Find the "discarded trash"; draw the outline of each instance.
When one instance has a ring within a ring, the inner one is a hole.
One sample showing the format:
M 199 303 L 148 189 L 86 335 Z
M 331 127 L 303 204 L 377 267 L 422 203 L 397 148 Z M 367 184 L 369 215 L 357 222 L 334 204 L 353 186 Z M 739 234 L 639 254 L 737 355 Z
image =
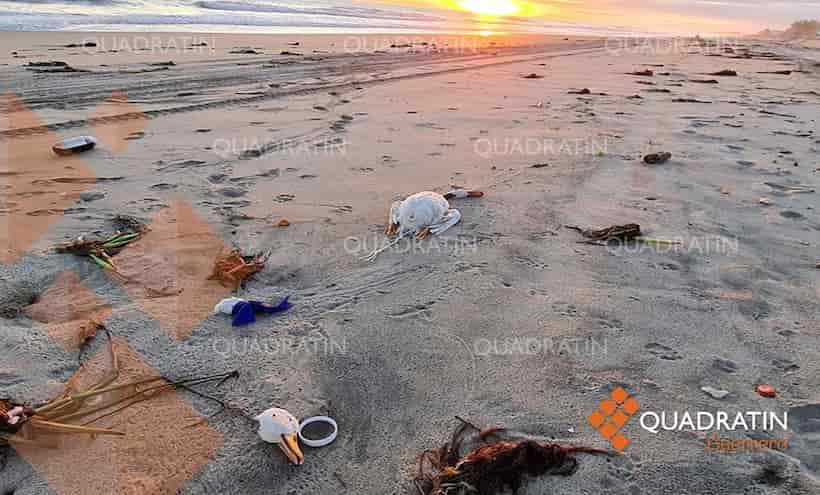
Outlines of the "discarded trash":
M 284 218 L 280 220 L 277 225 L 280 227 L 286 227 L 290 226 L 290 221 Z
M 463 424 L 454 432 L 450 440 L 443 447 L 425 451 L 420 455 L 418 474 L 414 480 L 419 491 L 426 495 L 493 495 L 505 493 L 510 489 L 515 494 L 527 478 L 551 474 L 569 476 L 577 469 L 577 460 L 573 454 L 580 453 L 616 455 L 612 452 L 583 446 L 567 446 L 530 440 L 504 441 L 482 445 L 461 456 L 461 450 L 467 431 L 471 429 L 476 430 L 481 441 L 504 429 L 494 428 L 481 431 L 475 426 L 462 420 Z
M 288 411 L 280 408 L 270 408 L 253 418 L 259 422 L 258 434 L 263 441 L 276 444 L 286 456 L 291 463 L 298 465 L 304 464 L 304 456 L 298 444 L 298 435 L 300 428 L 298 420 Z
M 462 189 L 455 189 L 443 195 L 432 191 L 426 191 L 414 194 L 402 201 L 395 201 L 391 206 L 388 223 L 384 233 L 389 236 L 396 235 L 397 237 L 391 242 L 382 247 L 375 250 L 361 259 L 368 261 L 374 261 L 378 255 L 396 244 L 405 237 L 412 234 L 419 240 L 424 239 L 431 234 L 439 235 L 460 222 L 461 214 L 457 209 L 450 208 L 448 200 L 484 196 L 482 191 L 469 191 Z
M 671 159 L 672 155 L 670 152 L 659 152 L 645 155 L 643 158 L 644 163 L 653 165 L 656 164 L 661 164 L 666 162 Z
M 338 437 L 338 426 L 335 420 L 327 416 L 314 416 L 306 419 L 302 421 L 299 427 L 299 439 L 306 445 L 313 448 L 318 448 L 326 446 L 332 443 Z M 323 425 L 331 429 L 330 433 L 323 437 L 317 438 L 309 438 L 313 436 L 305 433 L 306 427 L 311 425 Z
M 762 197 L 760 198 L 759 199 L 759 204 L 766 206 L 770 206 L 774 203 L 768 198 Z
M 756 391 L 760 396 L 768 398 L 772 398 L 776 397 L 776 392 L 775 388 L 769 385 L 764 384 L 760 384 L 756 386 Z
M 212 273 L 207 280 L 218 280 L 223 286 L 230 287 L 234 289 L 238 288 L 243 281 L 264 269 L 268 256 L 267 254 L 256 256 L 249 256 L 243 255 L 239 250 L 234 250 L 227 254 L 218 256 L 216 260 Z
M 70 253 L 81 256 L 87 256 L 99 266 L 105 270 L 109 270 L 115 273 L 120 274 L 112 258 L 114 256 L 127 246 L 136 241 L 143 235 L 143 231 L 119 233 L 109 238 L 104 240 L 85 240 L 82 236 L 73 241 L 56 246 L 57 251 L 63 253 Z
M 217 304 L 214 308 L 214 312 L 233 316 L 232 325 L 235 327 L 248 325 L 256 321 L 256 313 L 267 313 L 271 314 L 285 311 L 291 308 L 292 304 L 288 301 L 289 295 L 281 300 L 275 307 L 262 302 L 256 301 L 249 301 L 244 299 L 233 297 L 224 299 Z
M 91 150 L 96 146 L 97 140 L 90 136 L 80 136 L 76 137 L 68 138 L 52 146 L 52 150 L 57 154 L 63 156 L 67 156 Z

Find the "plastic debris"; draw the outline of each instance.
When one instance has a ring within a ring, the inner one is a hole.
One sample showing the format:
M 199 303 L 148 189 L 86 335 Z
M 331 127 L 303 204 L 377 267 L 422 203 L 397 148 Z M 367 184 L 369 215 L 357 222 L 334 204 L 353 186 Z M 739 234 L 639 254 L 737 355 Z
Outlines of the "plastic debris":
M 292 304 L 288 301 L 289 295 L 281 300 L 279 304 L 272 306 L 262 302 L 256 301 L 249 301 L 241 298 L 233 297 L 224 299 L 215 306 L 214 312 L 233 316 L 232 325 L 235 327 L 247 325 L 256 322 L 256 313 L 267 313 L 271 314 L 285 311 L 291 308 Z
M 270 408 L 253 418 L 259 422 L 258 434 L 260 438 L 266 442 L 276 444 L 286 456 L 291 463 L 297 465 L 302 465 L 304 462 L 304 456 L 299 446 L 298 437 L 300 426 L 298 420 L 291 413 L 284 409 L 278 408 Z
M 68 138 L 52 146 L 52 150 L 57 154 L 63 156 L 67 156 L 91 150 L 96 146 L 97 141 L 94 137 L 88 136 L 80 136 L 76 137 Z
M 769 385 L 765 384 L 760 384 L 756 386 L 756 391 L 760 396 L 768 398 L 773 398 L 777 396 L 775 388 Z
M 338 437 L 338 425 L 335 420 L 327 416 L 317 416 L 313 417 L 307 418 L 300 423 L 298 436 L 302 443 L 313 448 L 320 448 L 331 444 Z M 319 438 L 311 438 L 305 433 L 306 426 L 315 425 L 324 425 L 329 426 L 331 430 L 330 433 L 323 437 Z

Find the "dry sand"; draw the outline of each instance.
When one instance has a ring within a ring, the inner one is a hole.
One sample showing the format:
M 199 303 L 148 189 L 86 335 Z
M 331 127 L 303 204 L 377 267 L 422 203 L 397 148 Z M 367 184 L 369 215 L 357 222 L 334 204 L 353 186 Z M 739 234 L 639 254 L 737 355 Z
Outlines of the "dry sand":
M 524 493 L 810 494 L 820 492 L 820 421 L 818 194 L 789 187 L 817 188 L 820 71 L 814 49 L 742 42 L 755 56 L 678 40 L 637 44 L 565 37 L 309 36 L 1 33 L 0 76 L 6 95 L 0 127 L 2 206 L 0 210 L 0 303 L 4 314 L 0 356 L 0 395 L 38 404 L 99 371 L 103 337 L 78 346 L 88 318 L 104 319 L 128 362 L 129 377 L 158 373 L 173 378 L 238 369 L 241 377 L 209 391 L 248 415 L 275 405 L 302 417 L 329 413 L 340 423 L 340 438 L 327 449 L 307 449 L 305 466 L 289 467 L 276 449 L 259 441 L 253 423 L 205 398 L 181 391 L 103 425 L 127 429 L 127 438 L 79 444 L 89 455 L 0 447 L 0 493 L 235 493 L 247 494 L 412 493 L 416 455 L 445 441 L 459 415 L 482 425 L 503 424 L 517 435 L 604 447 L 609 445 L 585 420 L 613 388 L 623 385 L 646 411 L 789 411 L 788 450 L 735 453 L 706 451 L 703 435 L 675 432 L 648 433 L 634 419 L 623 429 L 632 444 L 617 458 L 582 457 L 575 475 L 531 480 Z M 481 189 L 485 198 L 456 201 L 463 222 L 438 238 L 387 251 L 373 264 L 356 258 L 381 243 L 390 201 L 420 190 L 448 190 L 452 185 Z M 224 316 L 208 316 L 214 303 L 231 291 L 206 280 L 215 253 L 233 246 L 252 252 L 272 252 L 267 267 L 238 292 L 243 297 L 273 301 L 290 293 L 295 308 L 237 331 Z M 125 284 L 81 259 L 52 252 L 51 245 L 82 233 L 111 232 L 114 214 L 135 215 L 153 226 L 147 237 L 115 258 L 132 281 Z M 565 225 L 599 227 L 635 221 L 650 237 L 681 240 L 675 249 L 590 246 Z M 61 137 L 92 133 L 102 140 L 98 149 L 71 159 L 53 158 L 47 148 Z M 85 72 L 38 73 L 23 65 L 57 59 Z M 666 149 L 674 157 L 664 165 L 644 165 L 642 155 Z M 757 383 L 774 385 L 779 397 L 765 400 L 754 392 Z M 730 391 L 722 400 L 705 394 L 703 385 Z M 738 71 L 735 78 L 708 75 L 722 68 Z M 98 47 L 64 48 L 93 39 Z M 257 54 L 229 53 L 250 46 Z M 626 74 L 649 69 L 652 77 Z

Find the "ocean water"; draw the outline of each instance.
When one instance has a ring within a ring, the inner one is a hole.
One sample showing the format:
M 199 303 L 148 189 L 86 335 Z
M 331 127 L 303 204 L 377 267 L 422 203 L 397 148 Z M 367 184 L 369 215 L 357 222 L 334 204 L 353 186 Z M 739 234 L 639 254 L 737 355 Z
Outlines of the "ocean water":
M 400 33 L 409 32 L 473 33 L 478 32 L 553 33 L 612 36 L 634 34 L 629 28 L 591 26 L 550 22 L 546 20 L 515 18 L 478 22 L 467 13 L 430 9 L 418 9 L 354 0 L 63 0 L 0 0 L 0 31 L 139 31 L 315 33 L 358 32 Z

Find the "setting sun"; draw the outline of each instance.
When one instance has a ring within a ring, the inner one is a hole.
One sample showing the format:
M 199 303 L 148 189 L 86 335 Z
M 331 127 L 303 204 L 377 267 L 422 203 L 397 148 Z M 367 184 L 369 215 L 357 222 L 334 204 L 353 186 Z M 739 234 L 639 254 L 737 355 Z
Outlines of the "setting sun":
M 495 15 L 502 16 L 516 14 L 521 8 L 512 0 L 460 0 L 459 5 L 464 9 L 477 14 L 488 15 Z

